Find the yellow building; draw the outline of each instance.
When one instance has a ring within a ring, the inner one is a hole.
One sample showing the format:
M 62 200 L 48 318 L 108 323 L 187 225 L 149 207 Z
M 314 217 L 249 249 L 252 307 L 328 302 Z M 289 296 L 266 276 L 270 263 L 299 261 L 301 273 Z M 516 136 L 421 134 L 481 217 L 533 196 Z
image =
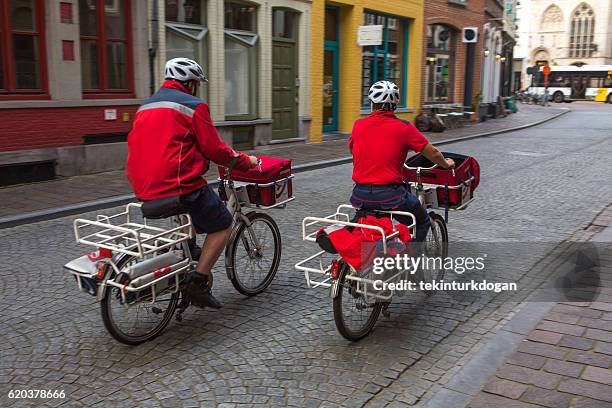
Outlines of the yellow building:
M 422 67 L 423 0 L 348 0 L 344 2 L 312 0 L 311 47 L 311 112 L 312 118 L 310 132 L 312 142 L 321 142 L 324 133 L 331 132 L 349 133 L 355 120 L 368 114 L 367 91 L 373 82 L 384 79 L 395 82 L 402 89 L 402 98 L 398 111 L 398 117 L 412 120 L 420 100 Z M 379 26 L 365 28 L 361 26 Z

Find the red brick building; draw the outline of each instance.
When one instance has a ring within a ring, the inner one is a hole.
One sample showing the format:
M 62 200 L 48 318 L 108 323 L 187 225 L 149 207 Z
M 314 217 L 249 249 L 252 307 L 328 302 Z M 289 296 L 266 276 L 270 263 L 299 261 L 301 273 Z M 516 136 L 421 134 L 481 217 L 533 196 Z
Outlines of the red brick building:
M 134 114 L 140 102 L 150 94 L 147 2 L 133 0 L 0 0 L 0 173 L 0 185 L 31 170 L 29 163 L 45 163 L 48 172 L 66 175 L 109 169 L 125 159 L 125 150 L 110 142 L 122 140 L 131 127 Z
M 498 40 L 501 36 L 505 8 L 503 0 L 427 0 L 425 4 L 425 16 L 423 84 L 422 104 L 450 103 L 470 107 L 480 95 L 483 102 L 493 102 L 501 88 L 499 79 L 505 59 L 502 54 L 502 47 Z

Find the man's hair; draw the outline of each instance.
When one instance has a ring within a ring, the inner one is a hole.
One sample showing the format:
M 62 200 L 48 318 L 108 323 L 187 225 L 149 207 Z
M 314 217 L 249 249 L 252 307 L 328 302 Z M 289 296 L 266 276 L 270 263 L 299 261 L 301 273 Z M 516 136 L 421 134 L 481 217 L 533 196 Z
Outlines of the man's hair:
M 396 104 L 392 104 L 387 102 L 388 103 L 372 103 L 372 110 L 392 111 L 390 112 L 392 112 L 396 110 Z

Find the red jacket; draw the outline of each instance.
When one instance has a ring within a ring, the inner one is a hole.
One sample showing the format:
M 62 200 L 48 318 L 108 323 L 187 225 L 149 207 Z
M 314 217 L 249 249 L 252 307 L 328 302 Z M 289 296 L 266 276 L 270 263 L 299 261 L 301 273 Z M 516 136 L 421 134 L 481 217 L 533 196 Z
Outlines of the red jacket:
M 166 81 L 159 90 L 141 105 L 136 114 L 132 130 L 128 136 L 128 155 L 126 167 L 126 174 L 137 197 L 141 200 L 152 200 L 170 196 L 187 194 L 205 186 L 207 182 L 203 177 L 209 168 L 209 161 L 222 165 L 227 165 L 235 159 L 235 168 L 246 171 L 250 166 L 249 156 L 237 152 L 227 146 L 220 137 L 212 122 L 207 104 L 200 99 L 189 94 L 182 84 L 175 81 Z
M 377 110 L 370 115 L 355 122 L 348 144 L 353 156 L 353 181 L 358 184 L 386 185 L 391 184 L 401 184 L 403 180 L 402 171 L 408 152 L 412 150 L 418 153 L 430 142 L 411 123 L 397 118 L 393 112 Z

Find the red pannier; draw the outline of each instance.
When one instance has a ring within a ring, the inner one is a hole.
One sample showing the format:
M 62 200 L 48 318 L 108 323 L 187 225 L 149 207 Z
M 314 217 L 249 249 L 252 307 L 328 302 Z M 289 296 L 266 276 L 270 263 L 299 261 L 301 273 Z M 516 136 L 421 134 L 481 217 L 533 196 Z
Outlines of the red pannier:
M 480 181 L 480 167 L 477 161 L 472 157 L 454 153 L 443 152 L 444 157 L 449 158 L 454 160 L 456 165 L 454 171 L 454 176 L 452 170 L 437 168 L 430 170 L 421 170 L 421 181 L 426 184 L 433 184 L 438 185 L 437 192 L 438 207 L 459 207 L 473 197 L 473 193 Z M 420 154 L 418 154 L 408 159 L 405 163 L 410 167 L 433 167 L 432 163 Z M 412 182 L 417 182 L 416 170 L 403 168 L 404 180 Z
M 273 206 L 292 197 L 291 160 L 264 156 L 257 156 L 261 161 L 261 173 L 258 167 L 252 168 L 245 171 L 235 170 L 231 170 L 231 179 L 235 181 L 245 182 L 250 184 L 246 187 L 250 203 L 257 205 L 266 206 Z M 223 179 L 226 177 L 227 168 L 218 165 L 219 176 Z M 220 196 L 227 201 L 227 195 L 223 189 L 223 185 L 220 186 Z

